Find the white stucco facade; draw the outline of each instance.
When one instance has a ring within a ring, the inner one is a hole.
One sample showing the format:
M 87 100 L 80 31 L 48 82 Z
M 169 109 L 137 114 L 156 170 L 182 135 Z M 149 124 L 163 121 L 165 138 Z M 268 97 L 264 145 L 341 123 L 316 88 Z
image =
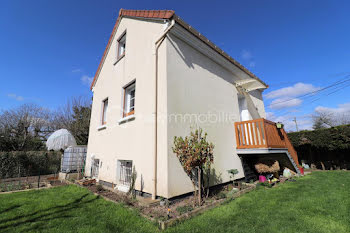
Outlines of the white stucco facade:
M 171 23 L 160 20 L 135 19 L 124 17 L 120 21 L 93 89 L 93 99 L 86 167 L 86 175 L 91 176 L 91 166 L 93 159 L 99 159 L 99 165 L 98 180 L 120 185 L 119 178 L 118 161 L 124 160 L 131 161 L 137 174 L 135 189 L 148 193 L 154 192 L 154 171 L 157 171 L 156 188 L 156 195 L 169 198 L 193 191 L 192 183 L 183 170 L 172 149 L 174 136 L 185 136 L 189 135 L 191 128 L 201 127 L 208 135 L 208 140 L 215 144 L 212 184 L 224 183 L 229 181 L 228 169 L 238 169 L 237 179 L 244 177 L 241 161 L 237 154 L 234 121 L 241 121 L 241 113 L 239 105 L 239 91 L 236 86 L 236 82 L 248 78 L 245 73 L 227 63 L 201 41 L 177 25 L 168 33 L 160 46 L 157 54 L 158 58 L 157 149 L 157 167 L 154 166 L 155 142 L 155 118 L 154 112 L 156 91 L 155 86 L 156 69 L 155 62 L 155 42 Z M 243 94 L 246 100 L 245 113 L 251 119 L 266 117 L 262 97 L 262 90 L 257 89 Z M 124 86 L 136 80 L 135 97 L 135 112 L 130 121 L 121 122 L 124 96 Z M 126 49 L 125 56 L 117 61 L 117 39 L 126 31 Z M 101 127 L 102 103 L 108 97 L 108 106 L 105 126 Z

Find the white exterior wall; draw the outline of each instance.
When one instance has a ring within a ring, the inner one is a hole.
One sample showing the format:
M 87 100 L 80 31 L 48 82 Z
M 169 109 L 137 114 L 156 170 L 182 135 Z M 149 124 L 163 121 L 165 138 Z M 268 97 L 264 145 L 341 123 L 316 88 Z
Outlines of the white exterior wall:
M 168 168 L 169 196 L 171 197 L 193 191 L 192 183 L 183 170 L 181 165 L 176 156 L 172 151 L 173 142 L 174 136 L 188 136 L 192 127 L 201 127 L 204 131 L 208 133 L 208 140 L 215 145 L 214 152 L 214 176 L 212 180 L 216 184 L 227 182 L 230 180 L 227 170 L 232 169 L 236 169 L 240 172 L 234 177 L 237 179 L 244 177 L 241 161 L 236 152 L 236 141 L 234 123 L 236 121 L 240 121 L 240 116 L 238 102 L 238 92 L 234 84 L 235 76 L 229 71 L 221 66 L 180 39 L 172 35 L 167 44 L 167 84 L 168 94 L 167 107 L 169 116 L 168 123 Z M 248 94 L 247 99 L 247 105 L 250 114 L 253 119 L 266 116 L 262 99 L 261 91 L 254 91 L 253 95 Z M 180 116 L 186 115 L 199 116 L 197 122 L 194 120 L 179 120 Z M 221 115 L 222 119 L 215 122 Z M 210 114 L 216 114 L 216 118 Z M 176 121 L 174 116 L 178 116 Z M 230 118 L 225 119 L 225 116 Z
M 117 30 L 97 81 L 93 89 L 92 119 L 91 117 L 86 167 L 86 175 L 90 175 L 91 163 L 91 156 L 94 155 L 96 159 L 100 159 L 99 180 L 117 184 L 117 160 L 132 160 L 137 174 L 136 189 L 151 193 L 153 189 L 154 153 L 154 106 L 154 83 L 155 77 L 154 72 L 155 68 L 154 43 L 164 31 L 164 21 L 151 21 L 122 18 Z M 123 87 L 136 78 L 135 107 L 135 119 L 121 124 L 117 123 L 122 117 L 123 95 Z M 158 195 L 167 196 L 167 186 L 166 171 L 166 159 L 158 157 L 158 170 L 161 174 L 158 179 Z M 117 39 L 126 31 L 126 56 L 117 62 Z M 159 86 L 165 86 L 162 82 L 165 78 L 165 70 L 166 66 L 162 64 L 165 60 L 165 43 L 159 48 L 159 59 L 161 66 L 159 70 Z M 108 97 L 109 101 L 107 116 L 107 129 L 97 130 L 101 123 L 102 101 Z M 165 112 L 166 94 L 160 90 L 158 108 L 160 112 Z M 158 128 L 158 137 L 165 137 L 166 133 L 165 128 L 160 124 Z M 157 151 L 164 154 L 165 150 L 160 146 Z
M 154 159 L 154 122 L 155 66 L 154 43 L 164 31 L 166 25 L 161 21 L 149 21 L 137 19 L 123 18 L 117 30 L 97 81 L 93 89 L 93 96 L 92 113 L 86 165 L 86 175 L 90 175 L 91 161 L 91 155 L 100 160 L 99 179 L 118 185 L 117 160 L 132 160 L 137 173 L 136 188 L 145 192 L 152 193 L 153 189 Z M 190 127 L 201 126 L 208 134 L 208 140 L 214 143 L 214 160 L 215 184 L 229 181 L 228 169 L 236 168 L 240 171 L 234 178 L 243 178 L 243 172 L 240 160 L 236 152 L 236 143 L 234 123 L 240 119 L 238 103 L 238 92 L 234 85 L 235 77 L 232 73 L 179 39 L 171 35 L 171 39 L 165 39 L 158 52 L 158 126 L 157 195 L 169 198 L 193 191 L 192 185 L 172 150 L 174 136 L 187 136 L 190 132 Z M 135 119 L 119 125 L 118 121 L 122 118 L 123 86 L 136 79 L 135 110 Z M 218 123 L 175 122 L 175 114 L 201 114 L 205 116 L 208 112 L 221 115 L 222 118 L 231 117 L 229 121 L 223 119 Z M 253 91 L 248 95 L 247 102 L 249 113 L 253 119 L 265 116 L 264 108 L 261 91 Z M 117 39 L 127 30 L 126 41 L 126 55 L 117 64 Z M 109 101 L 107 116 L 107 129 L 97 130 L 101 123 L 102 101 L 108 97 Z

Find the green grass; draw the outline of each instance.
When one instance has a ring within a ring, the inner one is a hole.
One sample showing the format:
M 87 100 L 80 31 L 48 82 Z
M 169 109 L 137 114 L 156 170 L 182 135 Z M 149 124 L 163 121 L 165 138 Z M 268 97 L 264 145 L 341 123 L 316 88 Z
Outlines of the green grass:
M 328 172 L 315 172 L 311 175 L 300 178 L 295 182 L 289 182 L 272 189 L 260 188 L 224 205 L 208 211 L 201 215 L 170 228 L 165 232 L 292 232 L 350 232 L 350 172 L 338 171 L 330 171 Z M 11 194 L 0 195 L 0 232 L 35 232 L 39 231 L 54 232 L 158 232 L 157 227 L 151 222 L 140 217 L 137 212 L 120 205 L 116 205 L 91 194 L 84 189 L 73 186 L 66 186 L 51 189 Z
M 92 194 L 84 188 L 80 188 L 74 185 L 69 185 L 50 189 L 0 195 L 0 232 L 36 232 L 40 231 L 51 232 L 147 232 L 153 232 L 156 228 L 151 222 L 139 216 L 136 212 L 124 207 L 123 205 L 116 205 Z

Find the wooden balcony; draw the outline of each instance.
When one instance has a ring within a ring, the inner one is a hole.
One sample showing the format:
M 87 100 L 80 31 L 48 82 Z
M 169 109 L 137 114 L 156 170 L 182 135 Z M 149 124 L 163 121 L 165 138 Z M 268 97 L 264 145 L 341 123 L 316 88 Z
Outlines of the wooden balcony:
M 289 153 L 298 166 L 298 158 L 297 153 L 294 148 L 289 139 L 284 129 L 279 129 L 276 127 L 276 123 L 262 118 L 253 120 L 240 122 L 235 122 L 235 129 L 237 145 L 237 149 L 254 149 L 263 148 L 274 149 L 278 148 L 283 149 L 287 149 Z

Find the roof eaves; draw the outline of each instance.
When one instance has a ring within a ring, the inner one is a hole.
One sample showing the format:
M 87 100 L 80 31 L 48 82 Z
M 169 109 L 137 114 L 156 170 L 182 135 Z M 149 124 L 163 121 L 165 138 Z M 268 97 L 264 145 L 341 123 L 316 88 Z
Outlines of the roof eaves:
M 120 9 L 118 17 L 112 31 L 100 62 L 97 70 L 94 76 L 94 78 L 91 84 L 90 89 L 92 90 L 93 87 L 96 81 L 101 69 L 108 51 L 118 25 L 122 17 L 126 16 L 129 17 L 139 18 L 168 19 L 172 18 L 174 14 L 174 10 L 130 10 Z
M 114 35 L 120 21 L 122 17 L 127 16 L 127 17 L 142 18 L 173 19 L 180 25 L 191 33 L 205 43 L 214 50 L 239 68 L 251 77 L 259 81 L 268 88 L 268 85 L 256 76 L 246 68 L 237 61 L 230 56 L 208 39 L 188 24 L 175 14 L 174 10 L 128 10 L 120 9 L 119 14 L 105 49 L 92 83 L 91 84 L 90 89 L 92 89 L 96 81 L 101 69 L 108 51 Z
M 268 88 L 268 85 L 263 81 L 251 72 L 241 64 L 226 53 L 212 42 L 191 26 L 188 24 L 175 14 L 174 13 L 173 19 L 180 25 L 199 39 L 205 43 L 214 50 L 228 60 L 239 68 L 251 77 L 259 81 L 260 82 Z

